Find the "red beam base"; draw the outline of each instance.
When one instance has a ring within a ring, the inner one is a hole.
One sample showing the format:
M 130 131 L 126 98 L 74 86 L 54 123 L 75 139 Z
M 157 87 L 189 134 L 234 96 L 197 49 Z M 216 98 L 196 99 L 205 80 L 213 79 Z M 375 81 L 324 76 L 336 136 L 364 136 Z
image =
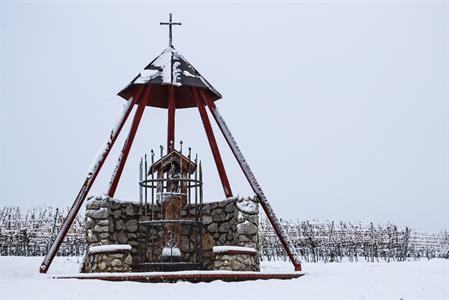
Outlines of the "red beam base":
M 276 279 L 285 280 L 298 278 L 304 275 L 304 273 L 294 272 L 296 273 L 272 273 L 250 272 L 236 272 L 204 271 L 190 271 L 189 273 L 171 272 L 156 272 L 134 273 L 93 273 L 74 275 L 67 275 L 53 276 L 54 279 L 87 279 L 111 281 L 124 281 L 147 282 L 151 282 L 155 283 L 160 282 L 176 282 L 180 281 L 197 282 L 210 282 L 216 280 L 220 280 L 228 282 L 243 281 L 261 280 Z

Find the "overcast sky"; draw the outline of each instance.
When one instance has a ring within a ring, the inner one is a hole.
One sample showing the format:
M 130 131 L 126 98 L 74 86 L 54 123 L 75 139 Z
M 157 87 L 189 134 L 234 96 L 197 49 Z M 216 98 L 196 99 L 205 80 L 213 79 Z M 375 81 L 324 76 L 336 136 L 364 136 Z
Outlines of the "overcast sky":
M 217 104 L 277 214 L 280 218 L 390 222 L 423 230 L 449 229 L 448 186 L 448 1 L 360 1 L 283 3 L 208 4 L 184 3 L 161 4 L 137 2 L 54 3 L 48 1 L 39 3 L 1 3 L 0 29 L 1 163 L 1 205 L 19 205 L 26 208 L 42 205 L 70 206 L 83 182 L 90 164 L 121 112 L 124 101 L 115 94 L 168 45 L 167 28 L 159 26 L 159 22 L 167 20 L 169 11 L 184 25 L 174 28 L 174 45 L 224 96 Z M 145 113 L 116 194 L 119 199 L 138 200 L 138 160 L 146 152 L 166 142 L 166 110 L 149 108 Z M 224 196 L 197 110 L 189 109 L 177 111 L 176 135 L 203 160 L 206 201 L 221 200 Z M 218 129 L 214 127 L 234 193 L 244 196 L 253 194 Z M 105 192 L 128 128 L 126 126 L 91 192 L 98 195 Z

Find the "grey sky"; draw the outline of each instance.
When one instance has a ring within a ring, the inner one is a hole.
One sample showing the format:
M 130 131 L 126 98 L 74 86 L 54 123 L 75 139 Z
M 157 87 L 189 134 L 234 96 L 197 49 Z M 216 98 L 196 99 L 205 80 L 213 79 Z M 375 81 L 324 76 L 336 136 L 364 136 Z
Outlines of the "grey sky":
M 19 205 L 26 207 L 41 205 L 69 206 L 78 192 L 91 161 L 121 112 L 124 100 L 114 95 L 168 45 L 167 28 L 158 25 L 173 11 L 175 20 L 183 22 L 183 26 L 174 28 L 174 46 L 225 96 L 217 104 L 279 217 L 306 219 L 338 219 L 367 222 L 392 222 L 425 230 L 449 229 L 448 202 L 448 11 L 447 1 L 405 1 L 331 2 L 216 4 L 181 3 L 161 4 L 137 2 L 97 2 L 93 3 L 0 3 L 1 65 L 0 75 L 1 107 L 1 205 Z M 138 199 L 138 159 L 144 153 L 166 142 L 166 111 L 152 108 L 146 111 L 116 194 L 119 199 Z M 210 201 L 224 197 L 197 110 L 177 111 L 177 140 L 181 139 L 199 155 L 205 167 L 205 198 Z M 218 130 L 214 127 L 235 194 L 250 195 L 251 191 Z M 105 191 L 128 128 L 126 126 L 91 192 L 100 194 Z

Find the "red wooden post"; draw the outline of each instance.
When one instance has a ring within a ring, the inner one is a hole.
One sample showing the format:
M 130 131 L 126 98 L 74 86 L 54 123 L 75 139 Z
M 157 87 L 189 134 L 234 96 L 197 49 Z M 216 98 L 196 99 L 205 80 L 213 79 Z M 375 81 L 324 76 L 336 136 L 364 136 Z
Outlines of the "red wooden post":
M 216 140 L 213 131 L 207 112 L 205 108 L 205 104 L 203 100 L 200 96 L 198 92 L 196 87 L 192 87 L 191 89 L 193 93 L 204 127 L 210 146 L 216 165 L 222 184 L 224 191 L 226 197 L 228 198 L 233 196 L 229 181 L 225 170 L 224 166 Z
M 40 272 L 45 273 L 47 272 L 63 241 L 63 240 L 70 228 L 79 210 L 104 163 L 124 125 L 133 107 L 137 100 L 142 95 L 142 89 L 138 96 L 133 98 L 128 101 L 126 106 L 125 106 L 123 114 L 115 126 L 111 131 L 105 145 L 94 162 L 82 186 L 59 231 L 49 251 L 45 257 L 40 267 Z
M 146 100 L 148 97 L 150 91 L 150 87 L 149 85 L 144 88 L 145 90 L 145 96 L 141 99 L 137 109 L 127 138 L 124 145 L 111 179 L 109 189 L 107 195 L 112 198 L 114 195 L 117 187 L 128 156 L 130 150 L 142 116 L 146 105 Z
M 169 153 L 174 149 L 175 135 L 175 93 L 174 86 L 170 84 L 168 91 L 169 95 L 168 96 L 168 117 L 167 138 L 167 153 Z
M 233 137 L 224 120 L 218 111 L 215 105 L 208 96 L 207 94 L 200 90 L 201 96 L 207 105 L 224 136 L 248 181 L 253 190 L 258 197 L 262 207 L 264 210 L 283 247 L 290 259 L 296 271 L 301 271 L 301 265 L 299 257 L 288 236 L 282 227 L 266 197 L 244 157 Z

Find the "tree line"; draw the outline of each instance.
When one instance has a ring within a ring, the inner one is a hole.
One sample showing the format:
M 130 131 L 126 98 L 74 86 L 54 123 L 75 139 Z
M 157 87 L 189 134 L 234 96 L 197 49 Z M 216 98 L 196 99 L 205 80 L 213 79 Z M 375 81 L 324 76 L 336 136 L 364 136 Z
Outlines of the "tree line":
M 403 261 L 409 259 L 430 258 L 449 258 L 449 235 L 447 231 L 435 233 L 413 231 L 407 227 L 399 227 L 391 223 L 383 224 L 365 224 L 340 221 L 328 221 L 322 222 L 315 220 L 295 221 L 281 220 L 282 225 L 290 237 L 302 260 L 308 262 L 337 262 L 347 259 L 351 261 Z M 18 256 L 41 256 L 46 254 L 56 236 L 58 230 L 68 212 L 68 208 L 64 209 L 49 207 L 37 207 L 23 212 L 19 207 L 3 207 L 0 212 L 0 255 L 5 256 L 13 255 Z M 268 221 L 262 217 L 259 226 L 259 252 L 261 260 L 287 260 L 288 258 L 272 228 Z M 57 255 L 68 256 L 79 256 L 83 254 L 85 249 L 85 226 L 83 217 L 78 214 Z
M 340 221 L 329 221 L 321 222 L 317 220 L 293 221 L 281 220 L 282 225 L 290 237 L 302 260 L 308 262 L 337 262 L 346 259 L 350 261 L 357 261 L 361 259 L 368 261 L 404 261 L 409 259 L 430 258 L 449 258 L 449 235 L 447 231 L 435 233 L 413 231 L 408 227 L 399 227 L 391 223 L 383 224 L 365 224 Z M 260 250 L 262 259 L 273 260 L 287 260 L 288 258 L 280 243 L 267 220 L 262 218 L 259 226 L 260 240 Z
M 22 212 L 19 207 L 3 207 L 0 212 L 0 255 L 5 256 L 41 256 L 46 254 L 51 246 L 54 239 L 68 212 L 68 208 L 62 210 L 58 208 L 48 207 L 38 207 Z M 57 255 L 68 256 L 81 256 L 84 252 L 84 243 L 85 239 L 84 218 L 78 215 L 70 229 Z

